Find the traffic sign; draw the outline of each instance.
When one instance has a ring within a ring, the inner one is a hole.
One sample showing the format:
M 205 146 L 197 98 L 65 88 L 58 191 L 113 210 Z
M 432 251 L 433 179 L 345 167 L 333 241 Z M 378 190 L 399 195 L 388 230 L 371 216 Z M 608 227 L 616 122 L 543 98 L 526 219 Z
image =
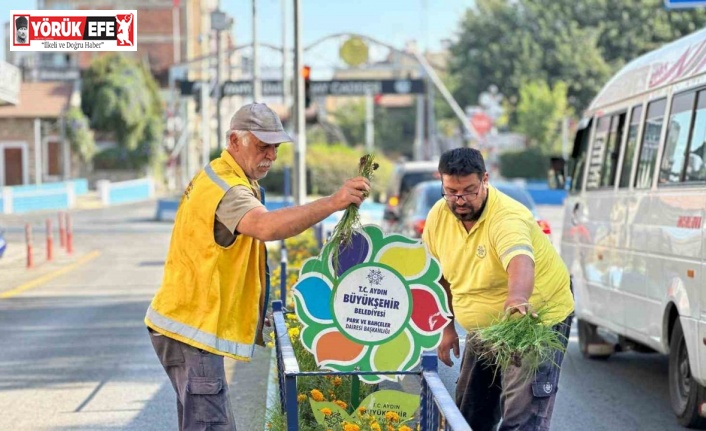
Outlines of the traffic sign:
M 381 80 L 310 80 L 310 92 L 312 97 L 319 96 L 357 96 L 369 94 L 373 95 L 380 94 L 423 94 L 425 90 L 424 80 L 420 79 L 385 79 Z M 238 81 L 227 81 L 222 84 L 221 97 L 234 96 L 251 96 L 253 92 L 252 80 L 240 80 Z M 278 96 L 283 94 L 282 80 L 264 80 L 262 84 L 262 96 Z M 199 93 L 200 82 L 195 81 L 180 81 L 181 96 L 187 96 Z
M 702 7 L 706 6 L 706 0 L 664 0 L 664 4 L 666 8 L 670 9 L 687 8 L 691 8 Z
M 311 81 L 311 96 L 350 96 L 372 94 L 422 94 L 425 92 L 424 81 L 420 79 L 385 79 L 381 80 L 345 80 Z
M 485 136 L 489 132 L 490 132 L 493 126 L 493 120 L 488 115 L 481 111 L 477 111 L 471 116 L 470 121 L 473 126 L 478 133 L 481 137 Z

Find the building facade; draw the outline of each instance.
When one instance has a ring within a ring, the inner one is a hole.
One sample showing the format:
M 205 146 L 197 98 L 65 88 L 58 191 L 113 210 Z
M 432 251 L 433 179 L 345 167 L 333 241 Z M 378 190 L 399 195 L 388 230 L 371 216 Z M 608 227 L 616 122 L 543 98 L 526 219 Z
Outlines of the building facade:
M 73 177 L 72 173 L 71 152 L 68 142 L 64 137 L 62 122 L 64 114 L 71 104 L 72 97 L 75 93 L 74 84 L 64 82 L 38 82 L 34 83 L 24 82 L 20 87 L 18 103 L 0 106 L 0 187 L 5 186 L 24 185 L 65 180 Z

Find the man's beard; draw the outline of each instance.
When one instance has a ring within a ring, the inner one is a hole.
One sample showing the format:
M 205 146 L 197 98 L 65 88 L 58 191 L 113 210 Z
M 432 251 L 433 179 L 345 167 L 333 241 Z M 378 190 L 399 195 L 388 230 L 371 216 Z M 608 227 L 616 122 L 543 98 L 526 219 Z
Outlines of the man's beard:
M 26 37 L 24 37 L 24 38 L 18 35 L 17 38 L 17 42 L 20 43 L 25 43 L 26 41 Z
M 487 203 L 488 196 L 487 194 L 477 212 L 467 201 L 462 208 L 466 208 L 470 211 L 467 213 L 460 214 L 456 211 L 459 206 L 453 203 L 451 209 L 453 213 L 460 221 L 465 222 L 474 222 L 478 220 L 482 214 L 485 208 Z

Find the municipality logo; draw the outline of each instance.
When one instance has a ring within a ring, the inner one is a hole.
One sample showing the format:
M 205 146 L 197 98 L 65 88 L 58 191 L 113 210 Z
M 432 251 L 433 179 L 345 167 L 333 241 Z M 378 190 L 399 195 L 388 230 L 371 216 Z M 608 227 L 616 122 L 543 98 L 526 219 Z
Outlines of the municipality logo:
M 137 51 L 137 10 L 30 10 L 28 11 L 11 11 L 11 19 L 12 42 L 10 46 L 11 51 Z

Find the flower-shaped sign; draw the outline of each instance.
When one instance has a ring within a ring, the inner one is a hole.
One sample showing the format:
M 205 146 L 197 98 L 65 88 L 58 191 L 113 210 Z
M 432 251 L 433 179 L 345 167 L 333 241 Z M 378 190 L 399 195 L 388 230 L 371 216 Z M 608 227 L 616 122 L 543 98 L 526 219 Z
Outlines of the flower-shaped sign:
M 295 310 L 303 326 L 301 342 L 313 355 L 321 368 L 337 371 L 406 371 L 414 368 L 419 362 L 422 351 L 433 349 L 439 344 L 442 330 L 449 321 L 450 314 L 446 294 L 439 283 L 440 269 L 438 262 L 427 253 L 422 243 L 400 235 L 385 236 L 377 226 L 369 225 L 354 234 L 351 244 L 341 247 L 338 257 L 338 265 L 334 265 L 334 243 L 327 244 L 318 257 L 307 260 L 301 270 L 299 280 L 294 287 Z M 396 375 L 362 375 L 360 379 L 368 383 L 377 383 L 385 379 L 396 381 Z

